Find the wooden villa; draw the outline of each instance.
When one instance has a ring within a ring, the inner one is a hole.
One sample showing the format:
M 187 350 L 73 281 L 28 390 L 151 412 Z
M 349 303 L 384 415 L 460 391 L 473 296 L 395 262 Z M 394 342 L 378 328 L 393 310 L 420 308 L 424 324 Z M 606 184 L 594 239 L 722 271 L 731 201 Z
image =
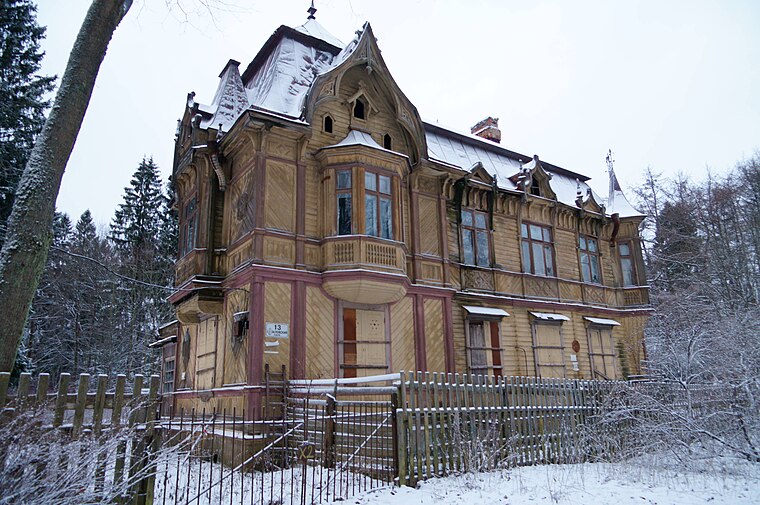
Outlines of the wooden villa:
M 303 26 L 278 28 L 243 72 L 233 59 L 222 68 L 218 90 L 206 106 L 190 93 L 177 131 L 174 169 L 180 229 L 179 259 L 176 264 L 176 340 L 162 333 L 171 350 L 172 373 L 175 408 L 238 411 L 259 417 L 265 364 L 278 371 L 284 365 L 290 378 L 360 377 L 404 370 L 578 378 L 615 379 L 639 373 L 643 350 L 643 328 L 650 310 L 639 236 L 642 215 L 627 202 L 611 171 L 610 192 L 602 198 L 590 189 L 587 176 L 501 146 L 498 120 L 489 117 L 464 134 L 424 121 L 389 73 L 369 23 L 346 46 L 328 33 L 311 17 Z

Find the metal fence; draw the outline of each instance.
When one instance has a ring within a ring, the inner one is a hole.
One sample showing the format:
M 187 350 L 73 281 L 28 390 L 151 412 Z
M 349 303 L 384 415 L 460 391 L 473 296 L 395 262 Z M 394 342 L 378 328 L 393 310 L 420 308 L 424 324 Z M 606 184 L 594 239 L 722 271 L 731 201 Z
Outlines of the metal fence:
M 336 399 L 334 395 L 312 390 L 308 387 L 293 389 L 283 398 L 287 414 L 278 419 L 246 421 L 245 411 L 180 412 L 176 417 L 163 419 L 160 425 L 163 446 L 169 448 L 156 465 L 154 504 L 262 504 L 301 505 L 346 499 L 358 493 L 391 484 L 396 474 L 394 441 L 393 410 L 390 402 L 366 399 Z
M 638 443 L 627 435 L 637 436 L 636 423 L 667 412 L 686 410 L 704 414 L 720 410 L 728 399 L 726 388 L 708 387 L 679 388 L 672 384 L 611 382 L 521 377 L 497 377 L 413 372 L 356 378 L 286 381 L 284 371 L 266 376 L 266 397 L 263 420 L 251 421 L 248 412 L 191 410 L 157 420 L 159 378 L 151 377 L 147 390 L 142 376 L 135 377 L 131 392 L 123 375 L 112 381 L 102 375 L 93 383 L 85 373 L 75 386 L 68 375 L 61 375 L 56 389 L 43 373 L 34 388 L 28 375 L 22 376 L 15 391 L 8 392 L 8 374 L 0 374 L 0 429 L 20 420 L 19 430 L 23 429 L 23 411 L 31 411 L 34 426 L 43 432 L 63 433 L 67 440 L 88 442 L 73 448 L 65 458 L 52 453 L 37 458 L 41 463 L 19 470 L 19 479 L 45 479 L 45 475 L 75 469 L 80 488 L 96 498 L 106 496 L 122 504 L 306 504 L 343 500 L 365 491 L 394 484 L 413 485 L 423 479 L 455 473 L 533 464 L 579 462 Z M 14 447 L 6 441 L 0 445 L 0 465 L 8 466 Z M 61 442 L 40 444 L 40 451 L 61 446 Z

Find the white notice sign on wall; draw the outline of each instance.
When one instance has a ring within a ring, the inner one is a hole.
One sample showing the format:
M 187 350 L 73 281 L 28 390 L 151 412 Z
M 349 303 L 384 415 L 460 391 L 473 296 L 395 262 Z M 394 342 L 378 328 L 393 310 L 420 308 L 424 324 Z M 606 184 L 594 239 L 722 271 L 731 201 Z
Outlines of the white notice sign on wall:
M 287 339 L 289 336 L 289 324 L 279 323 L 272 323 L 266 322 L 266 338 L 280 338 Z

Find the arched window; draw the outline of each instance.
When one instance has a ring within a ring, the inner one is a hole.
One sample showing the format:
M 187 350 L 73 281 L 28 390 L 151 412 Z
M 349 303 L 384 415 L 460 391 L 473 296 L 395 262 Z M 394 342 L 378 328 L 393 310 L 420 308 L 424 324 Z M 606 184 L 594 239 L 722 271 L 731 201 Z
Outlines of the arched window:
M 324 122 L 323 129 L 325 133 L 333 133 L 333 119 L 328 115 L 327 114 L 324 118 Z
M 392 140 L 390 135 L 386 133 L 383 137 L 383 147 L 386 149 L 391 150 L 392 148 Z
M 360 119 L 364 120 L 366 118 L 365 113 L 365 102 L 361 99 L 357 99 L 355 102 L 353 112 L 354 117 Z

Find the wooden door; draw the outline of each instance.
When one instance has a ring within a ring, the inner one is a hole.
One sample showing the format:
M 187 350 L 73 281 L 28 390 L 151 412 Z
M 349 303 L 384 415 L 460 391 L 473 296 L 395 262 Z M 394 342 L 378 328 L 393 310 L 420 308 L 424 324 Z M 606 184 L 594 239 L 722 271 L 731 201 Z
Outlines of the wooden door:
M 536 374 L 540 377 L 548 377 L 561 378 L 565 377 L 565 370 L 564 355 L 560 324 L 547 324 L 542 323 L 533 325 L 535 358 L 536 362 Z

